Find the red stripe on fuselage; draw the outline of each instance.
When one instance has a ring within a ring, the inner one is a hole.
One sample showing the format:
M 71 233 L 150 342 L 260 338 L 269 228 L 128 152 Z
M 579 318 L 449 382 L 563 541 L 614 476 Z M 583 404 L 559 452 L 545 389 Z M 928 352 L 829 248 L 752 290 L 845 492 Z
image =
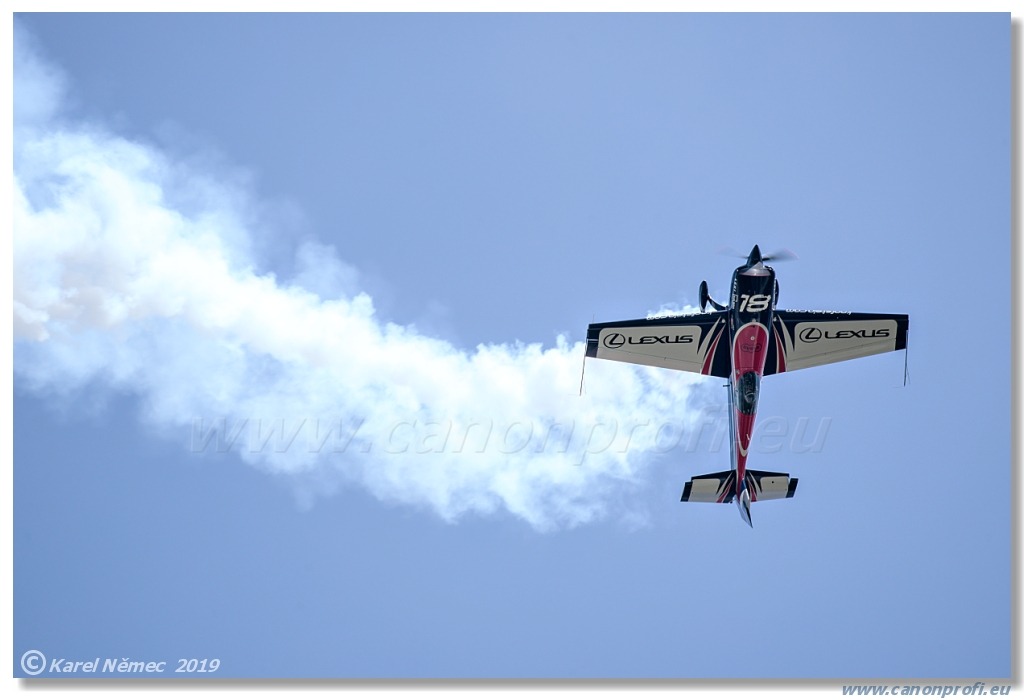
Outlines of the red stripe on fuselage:
M 754 321 L 744 325 L 735 332 L 733 340 L 733 372 L 736 379 L 741 375 L 749 371 L 754 371 L 762 375 L 767 353 L 768 339 L 767 329 L 761 323 Z
M 742 375 L 752 371 L 760 377 L 763 373 L 768 347 L 768 329 L 757 320 L 745 324 L 735 331 L 733 338 L 732 357 L 733 373 L 731 378 L 734 391 Z M 745 477 L 745 467 L 756 415 L 756 412 L 748 413 L 740 412 L 738 401 L 734 406 L 735 420 L 736 469 L 737 473 L 736 494 L 739 496 Z

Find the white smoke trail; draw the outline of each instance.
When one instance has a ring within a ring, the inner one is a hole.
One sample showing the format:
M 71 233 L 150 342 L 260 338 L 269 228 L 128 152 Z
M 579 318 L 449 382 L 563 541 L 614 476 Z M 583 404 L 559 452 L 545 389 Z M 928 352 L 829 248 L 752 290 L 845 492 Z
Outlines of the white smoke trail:
M 530 344 L 481 345 L 469 352 L 376 317 L 371 298 L 362 292 L 320 296 L 307 288 L 351 290 L 356 276 L 327 246 L 303 246 L 295 252 L 300 273 L 288 284 L 255 269 L 248 218 L 253 208 L 244 195 L 179 164 L 155 148 L 64 118 L 60 109 L 61 77 L 30 50 L 19 32 L 15 54 L 14 326 L 16 380 L 23 389 L 56 393 L 110 386 L 135 394 L 147 422 L 191 434 L 193 449 L 231 449 L 260 469 L 357 483 L 381 499 L 426 507 L 447 519 L 506 510 L 540 529 L 578 524 L 605 516 L 622 491 L 640 482 L 652 452 L 662 451 L 696 415 L 686 402 L 698 377 L 607 362 L 587 371 L 601 374 L 582 398 L 577 394 L 583 345 L 559 336 L 552 347 Z

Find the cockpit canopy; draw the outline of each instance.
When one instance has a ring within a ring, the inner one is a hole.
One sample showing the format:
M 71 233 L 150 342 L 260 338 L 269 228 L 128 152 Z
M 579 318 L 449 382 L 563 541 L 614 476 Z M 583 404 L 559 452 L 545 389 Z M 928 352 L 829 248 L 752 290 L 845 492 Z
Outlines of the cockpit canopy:
M 736 385 L 736 405 L 741 413 L 749 415 L 756 413 L 756 407 L 759 390 L 759 375 L 753 371 L 749 371 L 740 376 L 739 380 Z

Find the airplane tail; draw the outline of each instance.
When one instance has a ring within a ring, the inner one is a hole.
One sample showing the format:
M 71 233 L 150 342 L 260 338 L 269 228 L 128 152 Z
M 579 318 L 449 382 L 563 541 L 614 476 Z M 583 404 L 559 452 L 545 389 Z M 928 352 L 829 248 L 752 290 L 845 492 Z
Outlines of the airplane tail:
M 735 484 L 736 472 L 730 471 L 706 474 L 692 477 L 685 485 L 681 500 L 683 502 L 731 503 L 735 496 Z M 762 471 L 747 469 L 745 473 L 745 486 L 751 497 L 752 502 L 794 497 L 798 482 L 798 478 L 792 478 L 785 473 Z

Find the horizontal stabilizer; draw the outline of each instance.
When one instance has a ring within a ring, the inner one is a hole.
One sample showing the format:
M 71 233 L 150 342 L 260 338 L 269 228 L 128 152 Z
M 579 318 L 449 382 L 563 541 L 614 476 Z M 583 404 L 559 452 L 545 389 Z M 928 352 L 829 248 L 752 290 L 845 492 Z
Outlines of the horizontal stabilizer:
M 727 471 L 696 476 L 686 483 L 680 501 L 687 502 L 730 503 L 735 499 L 735 471 Z M 793 497 L 799 480 L 783 473 L 752 470 L 748 469 L 745 473 L 745 486 L 751 497 L 751 501 L 761 501 Z
M 788 498 L 793 497 L 798 483 L 798 478 L 791 478 L 788 474 L 753 470 L 747 469 L 745 476 L 747 488 L 750 492 L 752 501 L 757 501 Z
M 689 502 L 731 503 L 735 494 L 735 471 L 726 471 L 696 476 L 686 483 L 680 501 Z

